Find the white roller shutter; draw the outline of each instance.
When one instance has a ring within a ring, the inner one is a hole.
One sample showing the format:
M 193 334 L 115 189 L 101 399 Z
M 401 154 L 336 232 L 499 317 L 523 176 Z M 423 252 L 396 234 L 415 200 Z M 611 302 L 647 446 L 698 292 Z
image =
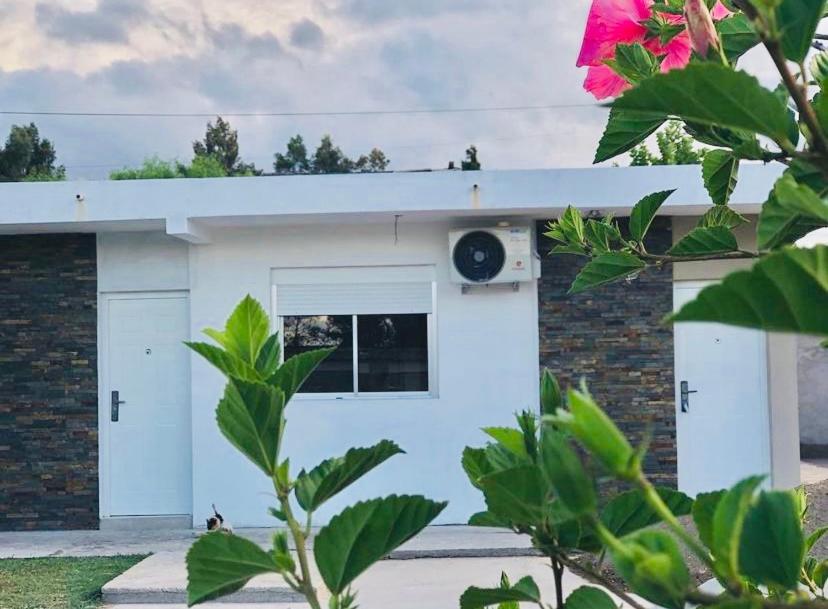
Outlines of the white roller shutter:
M 275 307 L 277 316 L 304 315 L 381 314 L 432 313 L 434 268 L 430 266 L 386 266 L 379 267 L 306 268 L 273 269 L 272 276 Z

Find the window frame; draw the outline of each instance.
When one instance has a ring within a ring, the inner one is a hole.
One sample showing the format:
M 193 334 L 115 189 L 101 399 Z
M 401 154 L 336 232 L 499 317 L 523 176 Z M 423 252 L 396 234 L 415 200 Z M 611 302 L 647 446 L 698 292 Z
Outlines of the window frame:
M 358 382 L 358 357 L 359 353 L 358 336 L 358 316 L 363 315 L 372 315 L 376 313 L 351 313 L 352 323 L 353 392 L 326 393 L 308 393 L 299 391 L 295 394 L 293 399 L 319 401 L 335 400 L 348 401 L 355 400 L 434 399 L 438 398 L 437 353 L 437 338 L 436 325 L 437 313 L 436 282 L 431 281 L 432 313 L 412 313 L 426 316 L 427 363 L 428 369 L 428 391 L 410 391 L 360 392 Z M 280 360 L 284 362 L 284 317 L 277 314 L 278 285 L 272 284 L 271 317 L 274 322 L 274 328 L 279 332 L 280 352 Z

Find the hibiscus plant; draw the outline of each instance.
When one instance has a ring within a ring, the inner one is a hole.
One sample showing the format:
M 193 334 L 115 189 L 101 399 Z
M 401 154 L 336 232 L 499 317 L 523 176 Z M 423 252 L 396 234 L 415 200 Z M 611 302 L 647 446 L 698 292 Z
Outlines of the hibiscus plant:
M 670 317 L 672 321 L 711 321 L 767 330 L 828 336 L 828 246 L 796 247 L 804 235 L 828 226 L 828 56 L 817 29 L 825 14 L 827 0 L 593 0 L 577 65 L 588 66 L 585 88 L 600 99 L 611 97 L 609 119 L 594 160 L 599 163 L 630 151 L 669 121 L 679 121 L 689 135 L 708 147 L 702 162 L 702 177 L 712 204 L 695 226 L 665 253 L 648 252 L 644 242 L 654 217 L 673 191 L 655 192 L 635 204 L 626 227 L 611 218 L 585 219 L 572 207 L 548 226 L 546 235 L 555 242 L 552 253 L 583 255 L 588 259 L 569 290 L 574 293 L 635 276 L 648 268 L 678 262 L 717 259 L 746 259 L 753 267 L 729 274 Z M 606 590 L 633 608 L 646 606 L 582 558 L 591 553 L 608 557 L 632 593 L 663 608 L 683 609 L 687 604 L 732 609 L 827 608 L 828 561 L 808 555 L 828 528 L 804 535 L 805 495 L 797 490 L 760 490 L 762 476 L 748 478 L 727 489 L 700 494 L 693 500 L 677 492 L 653 487 L 640 468 L 648 446 L 633 447 L 596 403 L 584 385 L 563 395 L 551 374 L 545 372 L 541 385 L 541 414 L 520 413 L 516 429 L 484 429 L 493 441 L 483 448 L 466 448 L 462 462 L 473 485 L 482 491 L 488 510 L 472 517 L 470 525 L 506 527 L 531 537 L 534 546 L 549 558 L 556 585 L 557 609 L 610 609 L 617 606 Z M 733 230 L 749 220 L 728 206 L 742 161 L 783 163 L 785 169 L 759 212 L 754 250 L 740 247 Z M 535 581 L 529 576 L 512 583 L 504 575 L 498 587 L 467 589 L 461 600 L 461 609 L 528 604 L 546 607 Z M 781 81 L 772 91 L 738 66 L 741 57 L 755 47 L 763 48 Z M 566 566 L 603 587 L 580 587 L 564 600 L 561 583 Z M 717 586 L 697 587 L 683 554 L 694 555 L 717 580 Z M 631 489 L 606 500 L 596 492 L 596 480 L 609 476 Z M 690 513 L 697 532 L 691 533 L 678 518 Z
M 273 534 L 271 550 L 263 550 L 258 544 L 225 530 L 206 533 L 195 542 L 187 554 L 189 606 L 230 594 L 240 589 L 254 576 L 271 573 L 280 575 L 289 587 L 303 597 L 311 609 L 322 609 L 321 599 L 326 598 L 329 609 L 353 609 L 356 605 L 351 583 L 362 572 L 425 528 L 447 505 L 418 496 L 390 496 L 357 503 L 341 511 L 313 536 L 313 561 L 326 590 L 315 584 L 308 547 L 314 513 L 322 504 L 392 456 L 403 452 L 394 442 L 384 440 L 371 447 L 349 449 L 343 456 L 327 459 L 311 469 L 292 474 L 289 459 L 281 454 L 287 404 L 315 368 L 328 356 L 332 349 L 310 351 L 282 360 L 279 336 L 270 333 L 268 315 L 259 303 L 247 295 L 230 315 L 224 330 L 206 329 L 205 333 L 217 343 L 191 342 L 186 344 L 224 374 L 228 381 L 216 411 L 217 424 L 224 437 L 271 480 L 277 503 L 269 512 L 282 526 Z
M 633 447 L 595 401 L 584 384 L 563 394 L 551 372 L 545 370 L 541 382 L 540 413 L 522 412 L 517 417 L 517 428 L 484 428 L 491 441 L 482 448 L 466 447 L 461 462 L 472 484 L 483 493 L 487 510 L 471 516 L 470 525 L 507 528 L 530 537 L 534 547 L 550 560 L 556 598 L 554 604 L 546 604 L 534 579 L 528 575 L 513 583 L 504 574 L 498 586 L 490 588 L 469 587 L 461 597 L 460 609 L 480 609 L 491 606 L 514 609 L 521 603 L 560 609 L 617 609 L 619 600 L 632 609 L 650 607 L 643 599 L 667 609 L 684 609 L 686 604 L 723 609 L 779 609 L 789 607 L 828 609 L 823 587 L 828 579 L 828 561 L 809 555 L 828 527 L 821 528 L 806 537 L 802 528 L 808 504 L 802 490 L 759 490 L 763 476 L 747 478 L 729 489 L 699 494 L 695 500 L 676 490 L 654 487 L 642 470 L 647 445 Z M 696 586 L 684 555 L 693 555 L 718 581 L 718 588 Z M 563 580 L 567 568 L 601 587 L 582 585 L 564 599 Z M 610 477 L 630 489 L 603 499 L 598 491 L 598 481 Z M 626 586 L 621 586 L 599 566 L 607 555 Z M 691 516 L 696 529 L 695 535 L 678 518 Z
M 589 67 L 584 86 L 598 98 L 612 97 L 607 125 L 598 145 L 595 162 L 607 161 L 636 147 L 668 121 L 680 121 L 686 132 L 708 148 L 702 163 L 702 178 L 712 203 L 693 229 L 681 236 L 667 252 L 649 252 L 644 243 L 651 221 L 674 191 L 653 192 L 634 205 L 627 227 L 610 218 L 584 220 L 573 207 L 549 225 L 546 235 L 556 243 L 551 252 L 583 255 L 589 259 L 570 288 L 573 293 L 637 275 L 650 267 L 685 261 L 744 259 L 751 268 L 729 274 L 717 285 L 709 286 L 672 316 L 672 321 L 713 321 L 760 329 L 828 336 L 828 245 L 803 248 L 793 245 L 805 235 L 828 225 L 828 55 L 817 30 L 826 10 L 826 0 L 593 0 L 577 65 Z M 762 206 L 755 225 L 756 247 L 740 245 L 733 230 L 751 221 L 729 206 L 742 162 L 782 163 L 785 169 Z M 739 66 L 741 57 L 756 46 L 755 56 L 765 55 L 779 79 L 779 85 L 770 90 Z

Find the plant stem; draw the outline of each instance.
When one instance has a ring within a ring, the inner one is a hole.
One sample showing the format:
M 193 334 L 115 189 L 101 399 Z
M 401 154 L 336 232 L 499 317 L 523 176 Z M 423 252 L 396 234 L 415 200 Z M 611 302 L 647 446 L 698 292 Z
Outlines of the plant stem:
M 559 557 L 560 562 L 572 570 L 581 574 L 590 581 L 605 588 L 625 602 L 628 605 L 634 609 L 646 609 L 642 604 L 635 599 L 627 592 L 599 572 L 592 569 L 574 560 L 564 556 Z
M 783 53 L 780 43 L 776 40 L 765 39 L 763 42 L 795 104 L 800 113 L 800 117 L 806 125 L 811 135 L 814 150 L 824 155 L 828 154 L 828 142 L 814 110 L 807 98 L 807 88 L 799 84 L 789 68 Z
M 717 260 L 749 259 L 758 258 L 758 253 L 745 250 L 737 250 L 732 252 L 727 252 L 716 254 L 708 254 L 689 256 L 679 256 L 651 254 L 639 251 L 638 255 L 645 260 L 660 263 L 670 263 Z
M 562 586 L 564 570 L 564 565 L 557 558 L 553 557 L 551 560 L 551 564 L 554 576 L 556 597 L 556 605 L 557 609 L 563 609 L 564 605 L 563 592 Z
M 645 500 L 650 506 L 695 555 L 715 572 L 716 569 L 709 551 L 694 537 L 688 533 L 676 517 L 662 499 L 655 488 L 641 472 L 636 482 L 643 492 Z
M 306 536 L 301 525 L 293 514 L 288 495 L 280 487 L 275 479 L 274 486 L 283 512 L 294 543 L 300 568 L 301 576 L 299 580 L 300 590 L 305 597 L 311 609 L 322 609 L 311 577 L 308 556 L 306 546 Z

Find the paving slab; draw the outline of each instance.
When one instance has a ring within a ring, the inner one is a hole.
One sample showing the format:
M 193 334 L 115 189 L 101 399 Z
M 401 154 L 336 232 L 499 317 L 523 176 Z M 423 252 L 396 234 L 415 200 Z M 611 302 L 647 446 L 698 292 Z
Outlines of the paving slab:
M 178 551 L 156 553 L 135 565 L 103 586 L 102 593 L 104 602 L 115 604 L 138 603 L 156 603 L 161 604 L 186 603 L 187 574 L 185 560 L 185 552 Z M 274 574 L 257 577 L 241 590 L 224 598 L 223 602 L 252 603 L 277 603 L 302 601 L 303 597 L 288 587 L 281 577 Z
M 514 581 L 526 575 L 533 576 L 547 602 L 554 602 L 554 585 L 551 571 L 547 560 L 539 557 L 516 557 L 470 558 L 439 558 L 408 560 L 385 560 L 374 565 L 356 580 L 354 588 L 358 593 L 357 600 L 361 609 L 445 609 L 458 607 L 460 594 L 470 585 L 490 587 L 498 584 L 502 570 Z M 108 609 L 184 609 L 185 604 L 110 604 Z M 201 606 L 219 609 L 263 609 L 263 604 L 246 604 L 240 601 L 211 603 Z M 564 575 L 564 588 L 566 594 L 587 582 L 570 572 Z M 158 573 L 158 581 L 168 581 L 168 571 L 182 572 L 178 567 L 173 568 L 169 562 L 159 561 L 150 566 L 166 573 Z M 273 609 L 306 609 L 306 605 L 298 601 L 283 600 L 266 604 Z M 257 581 L 265 578 L 255 578 L 250 583 L 258 586 Z M 152 581 L 152 574 L 149 569 L 145 574 Z
M 147 554 L 161 552 L 186 551 L 204 530 L 176 529 L 168 530 L 148 529 L 140 531 L 66 531 L 0 532 L 0 558 L 26 558 L 56 556 L 107 556 L 131 554 Z M 416 537 L 399 548 L 392 556 L 400 559 L 411 558 L 463 556 L 468 557 L 501 555 L 505 556 L 530 555 L 534 553 L 528 538 L 505 530 L 454 525 L 428 527 Z M 265 547 L 269 547 L 274 529 L 237 529 L 235 533 L 253 540 Z

